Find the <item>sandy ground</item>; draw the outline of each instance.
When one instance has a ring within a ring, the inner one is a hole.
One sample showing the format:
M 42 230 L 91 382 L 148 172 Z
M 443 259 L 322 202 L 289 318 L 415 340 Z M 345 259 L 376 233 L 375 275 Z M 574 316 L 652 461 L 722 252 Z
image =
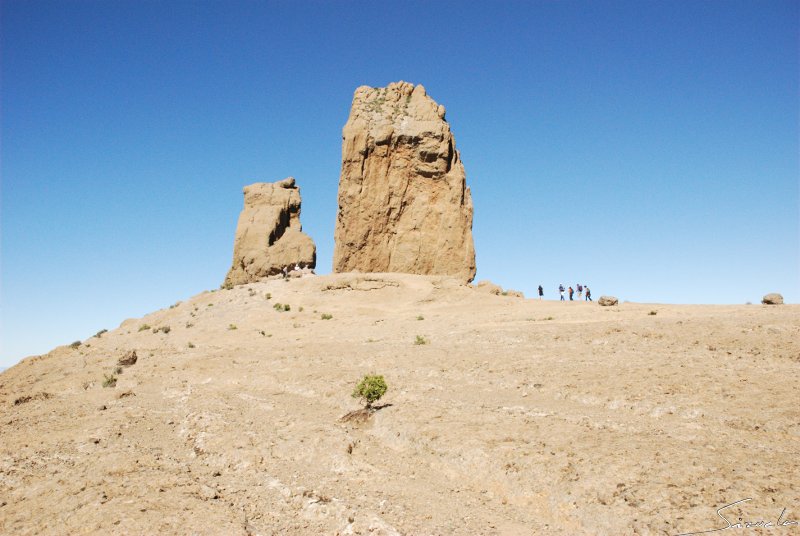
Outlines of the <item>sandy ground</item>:
M 211 535 L 330 534 L 419 535 L 542 534 L 679 534 L 726 527 L 716 509 L 746 498 L 753 499 L 722 511 L 729 521 L 773 521 L 800 520 L 800 305 L 689 306 L 632 304 L 601 308 L 595 303 L 528 300 L 482 293 L 442 277 L 343 274 L 255 284 L 203 294 L 86 340 L 79 348 L 61 347 L 44 356 L 30 358 L 0 374 L 0 534 L 206 534 Z M 384 374 L 389 387 L 381 408 L 365 423 L 342 423 L 338 418 L 359 406 L 349 395 L 358 379 L 366 373 Z M 115 388 L 102 385 L 129 349 L 136 349 L 139 361 L 119 374 Z M 797 524 L 765 529 L 730 529 L 719 534 L 799 534 Z M 290 304 L 291 311 L 276 311 L 275 303 Z

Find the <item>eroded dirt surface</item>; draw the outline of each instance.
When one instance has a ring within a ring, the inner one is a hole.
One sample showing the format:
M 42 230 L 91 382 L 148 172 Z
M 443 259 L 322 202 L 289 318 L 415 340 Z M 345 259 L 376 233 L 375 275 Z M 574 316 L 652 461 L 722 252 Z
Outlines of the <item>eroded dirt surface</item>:
M 730 519 L 761 520 L 800 519 L 800 306 L 691 306 L 636 304 L 602 307 L 594 303 L 541 301 L 485 294 L 441 277 L 342 274 L 254 284 L 206 293 L 87 340 L 78 348 L 61 347 L 44 356 L 30 358 L 0 374 L 0 534 L 411 534 L 677 534 L 724 527 L 716 509 L 744 498 L 753 498 L 728 510 Z M 357 380 L 366 373 L 384 374 L 389 387 L 384 406 L 365 423 L 338 420 L 359 405 L 349 396 Z M 137 362 L 114 373 L 127 351 L 137 350 Z M 769 529 L 776 535 L 799 533 L 798 526 Z M 290 311 L 276 311 L 275 304 L 289 304 Z M 102 387 L 113 374 L 116 386 Z

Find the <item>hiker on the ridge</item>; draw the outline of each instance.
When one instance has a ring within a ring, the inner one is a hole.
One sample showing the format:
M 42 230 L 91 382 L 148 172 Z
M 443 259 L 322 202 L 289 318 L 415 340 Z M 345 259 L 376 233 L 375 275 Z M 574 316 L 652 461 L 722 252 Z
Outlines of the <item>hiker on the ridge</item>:
M 539 300 L 542 300 L 543 296 L 543 288 L 541 284 L 540 286 L 539 284 L 538 289 Z
M 565 290 L 563 284 L 560 284 L 558 289 L 560 294 L 560 301 L 565 301 L 564 292 Z
M 591 297 L 591 292 L 588 286 L 586 286 L 585 289 L 585 301 L 593 301 Z
M 582 297 L 583 287 L 579 282 L 576 286 L 578 296 L 578 300 L 580 300 Z
M 574 290 L 572 286 L 571 285 L 568 289 L 569 295 L 569 300 L 572 301 L 573 301 Z

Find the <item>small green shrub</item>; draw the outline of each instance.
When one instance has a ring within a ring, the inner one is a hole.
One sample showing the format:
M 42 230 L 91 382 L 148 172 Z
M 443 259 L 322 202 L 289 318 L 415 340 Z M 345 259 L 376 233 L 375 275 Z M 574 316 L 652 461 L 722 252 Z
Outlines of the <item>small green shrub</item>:
M 168 334 L 171 330 L 171 326 L 160 326 L 162 327 L 157 327 L 152 329 L 153 334 L 154 333 L 163 332 L 164 334 Z
M 138 329 L 139 332 L 145 331 L 151 329 L 151 327 L 147 324 L 142 324 Z
M 220 289 L 229 290 L 233 288 L 233 284 L 230 282 L 224 282 L 224 283 L 220 285 Z
M 207 303 L 207 307 L 213 307 L 214 305 L 213 303 L 209 303 L 208 305 Z
M 185 326 L 188 329 L 193 327 L 195 325 L 192 323 L 187 322 Z
M 111 387 L 115 387 L 117 382 L 117 378 L 113 373 L 110 375 L 104 375 L 104 380 L 102 384 L 103 388 Z
M 651 310 L 648 314 L 648 315 L 653 316 L 657 315 L 657 311 L 653 310 Z
M 360 399 L 364 402 L 367 409 L 371 408 L 373 403 L 382 398 L 388 389 L 385 379 L 382 375 L 365 375 L 357 385 L 354 390 L 351 397 Z
M 236 330 L 238 329 L 236 325 L 234 324 L 229 324 L 228 329 L 229 330 Z
M 421 321 L 424 320 L 424 316 L 422 315 L 418 315 L 416 318 L 417 321 Z
M 284 304 L 283 309 L 286 312 L 290 311 L 291 309 L 290 305 L 288 304 Z
M 324 313 L 321 315 L 321 319 L 324 320 L 329 320 L 333 318 L 333 316 L 332 314 Z
M 275 310 L 280 312 L 283 311 L 283 304 L 279 303 L 275 303 L 273 306 L 273 307 Z
M 422 336 L 421 335 L 417 335 L 414 344 L 417 345 L 424 345 L 428 343 L 428 341 Z
M 105 333 L 107 333 L 108 330 L 106 329 L 102 329 L 95 334 L 94 337 L 99 338 Z
M 187 346 L 191 349 L 191 348 L 195 348 L 195 345 L 190 341 Z
M 269 300 L 273 297 L 272 296 L 271 293 L 266 293 L 265 296 L 266 299 Z
M 304 310 L 304 309 L 301 305 L 298 309 L 299 312 L 303 312 Z
M 71 348 L 76 349 L 82 345 L 82 342 L 80 341 L 75 341 L 68 346 Z

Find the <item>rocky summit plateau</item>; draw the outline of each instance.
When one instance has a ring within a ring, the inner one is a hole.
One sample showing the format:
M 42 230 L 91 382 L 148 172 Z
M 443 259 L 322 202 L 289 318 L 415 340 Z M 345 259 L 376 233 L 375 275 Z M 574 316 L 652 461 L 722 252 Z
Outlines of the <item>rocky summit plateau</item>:
M 674 535 L 721 527 L 717 508 L 749 497 L 753 500 L 730 509 L 731 518 L 776 520 L 784 507 L 783 521 L 800 519 L 800 407 L 796 391 L 800 356 L 800 308 L 796 305 L 689 306 L 626 303 L 605 307 L 592 303 L 530 300 L 486 292 L 450 277 L 396 274 L 335 274 L 263 281 L 203 293 L 84 340 L 25 360 L 0 375 L 0 534 L 207 535 Z M 342 416 L 362 406 L 349 395 L 364 374 L 383 374 L 389 387 L 378 409 L 366 421 L 341 421 Z M 792 526 L 768 532 L 789 535 L 798 529 Z

